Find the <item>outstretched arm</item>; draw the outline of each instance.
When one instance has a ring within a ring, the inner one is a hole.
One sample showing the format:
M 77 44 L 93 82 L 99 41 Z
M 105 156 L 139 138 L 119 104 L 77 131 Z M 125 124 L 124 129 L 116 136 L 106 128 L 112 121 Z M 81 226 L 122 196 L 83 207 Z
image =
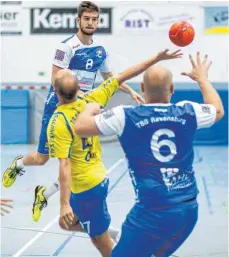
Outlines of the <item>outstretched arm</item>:
M 125 83 L 121 83 L 123 84 L 119 86 L 119 90 L 125 93 L 128 93 L 138 104 L 143 103 L 145 102 L 143 98 L 135 91 L 129 86 Z M 114 76 L 112 72 L 106 73 L 101 72 L 102 75 L 105 81 L 107 79 L 110 77 L 113 77 Z
M 168 48 L 165 50 L 160 52 L 155 56 L 137 65 L 132 67 L 117 75 L 114 78 L 120 86 L 123 82 L 136 76 L 140 74 L 156 63 L 163 60 L 167 60 L 181 58 L 183 54 L 182 54 L 180 50 L 177 50 L 173 52 L 169 52 Z M 90 104 L 92 105 L 86 107 L 84 111 L 78 116 L 75 125 L 75 131 L 78 135 L 82 136 L 95 135 L 99 133 L 99 132 L 95 123 L 95 121 L 94 116 L 99 113 L 101 112 L 100 109 L 100 105 L 98 104 Z M 116 89 L 117 88 L 114 88 L 114 93 Z
M 170 53 L 168 49 L 165 50 L 160 52 L 155 56 L 137 65 L 132 67 L 117 75 L 114 77 L 118 80 L 119 84 L 121 84 L 125 81 L 137 76 L 146 70 L 153 65 L 159 62 L 159 61 L 166 60 L 181 58 L 183 54 L 181 53 L 180 49 Z

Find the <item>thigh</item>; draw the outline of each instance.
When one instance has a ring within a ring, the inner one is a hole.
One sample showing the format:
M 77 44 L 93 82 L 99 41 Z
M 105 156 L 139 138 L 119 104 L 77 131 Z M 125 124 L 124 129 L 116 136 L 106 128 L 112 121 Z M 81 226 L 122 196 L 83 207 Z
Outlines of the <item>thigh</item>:
M 112 252 L 111 257 L 151 257 L 154 251 L 164 243 L 164 238 L 160 237 L 158 237 L 152 234 L 139 229 L 123 226 L 121 236 L 119 241 L 115 248 L 114 248 Z
M 110 215 L 108 211 L 106 200 L 107 193 L 108 189 L 108 182 L 106 183 L 102 182 L 94 188 L 83 193 L 75 194 L 71 193 L 70 203 L 72 208 L 74 212 L 78 217 L 81 225 L 91 238 L 101 235 L 107 230 L 110 224 L 111 220 Z
M 121 236 L 119 241 L 117 245 L 112 252 L 112 257 L 151 257 L 154 252 L 166 241 L 166 237 L 162 236 L 162 232 L 163 228 L 160 223 L 162 219 L 160 215 L 150 215 L 146 209 L 140 207 L 136 204 L 131 210 L 127 216 L 125 222 L 123 223 Z
M 179 218 L 184 220 L 181 222 L 183 223 L 179 230 L 174 233 L 155 253 L 155 257 L 167 257 L 171 255 L 173 253 L 181 246 L 191 233 L 193 230 L 196 224 L 198 217 L 198 207 L 194 207 L 196 208 L 189 208 L 183 211 L 183 215 Z

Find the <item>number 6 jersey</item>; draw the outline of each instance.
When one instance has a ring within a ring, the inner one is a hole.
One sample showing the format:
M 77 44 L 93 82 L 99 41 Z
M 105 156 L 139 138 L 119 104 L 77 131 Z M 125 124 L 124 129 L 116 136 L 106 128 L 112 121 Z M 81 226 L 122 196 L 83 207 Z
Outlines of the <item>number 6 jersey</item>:
M 129 171 L 136 194 L 136 201 L 147 205 L 154 209 L 158 209 L 165 208 L 178 203 L 187 201 L 197 196 L 198 192 L 193 167 L 194 154 L 193 145 L 194 135 L 197 129 L 209 127 L 214 124 L 216 116 L 215 106 L 185 101 L 175 104 L 150 104 L 133 107 L 121 106 L 114 108 L 100 115 L 96 116 L 96 123 L 100 132 L 105 135 L 117 134 L 127 159 L 128 163 Z
M 57 46 L 54 57 L 53 61 L 53 65 L 62 68 L 67 68 L 73 71 L 79 81 L 80 89 L 83 91 L 87 91 L 93 89 L 96 76 L 99 69 L 102 73 L 107 73 L 111 72 L 108 62 L 108 54 L 104 47 L 94 42 L 90 45 L 84 45 L 79 39 L 76 34 L 75 34 L 65 40 Z

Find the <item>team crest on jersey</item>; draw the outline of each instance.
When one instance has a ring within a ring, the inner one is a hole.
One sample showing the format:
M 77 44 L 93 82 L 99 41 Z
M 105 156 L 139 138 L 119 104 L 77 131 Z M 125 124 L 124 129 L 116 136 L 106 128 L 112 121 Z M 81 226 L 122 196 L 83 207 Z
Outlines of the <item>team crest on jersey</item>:
M 96 57 L 101 58 L 102 58 L 102 49 L 101 51 L 100 49 L 96 51 Z

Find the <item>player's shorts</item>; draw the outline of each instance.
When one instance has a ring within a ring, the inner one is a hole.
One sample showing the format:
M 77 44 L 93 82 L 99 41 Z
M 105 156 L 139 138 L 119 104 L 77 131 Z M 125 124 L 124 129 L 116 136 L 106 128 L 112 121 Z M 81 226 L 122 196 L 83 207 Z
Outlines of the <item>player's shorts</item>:
M 37 151 L 42 154 L 48 155 L 49 154 L 48 149 L 47 130 L 48 124 L 51 117 L 55 110 L 58 103 L 58 99 L 57 94 L 53 91 L 53 87 L 51 85 L 47 99 L 45 104 L 44 111 L 42 119 L 42 123 L 39 141 L 38 148 L 38 150 Z
M 128 215 L 122 227 L 122 232 L 120 240 L 112 252 L 111 257 L 149 257 L 153 256 L 160 257 L 167 257 L 177 250 L 190 234 L 192 231 L 197 221 L 198 215 L 198 205 L 196 200 L 190 201 L 192 202 L 182 204 L 178 207 L 174 207 L 171 209 L 166 209 L 157 211 L 144 208 L 139 204 L 135 204 Z
M 108 193 L 109 179 L 105 178 L 102 182 L 93 188 L 84 192 L 75 194 L 76 193 L 71 193 L 70 204 L 72 208 L 74 213 L 76 214 L 79 219 L 81 225 L 91 238 L 102 234 L 108 230 L 111 220 L 110 213 L 109 215 L 107 207 L 106 198 Z

